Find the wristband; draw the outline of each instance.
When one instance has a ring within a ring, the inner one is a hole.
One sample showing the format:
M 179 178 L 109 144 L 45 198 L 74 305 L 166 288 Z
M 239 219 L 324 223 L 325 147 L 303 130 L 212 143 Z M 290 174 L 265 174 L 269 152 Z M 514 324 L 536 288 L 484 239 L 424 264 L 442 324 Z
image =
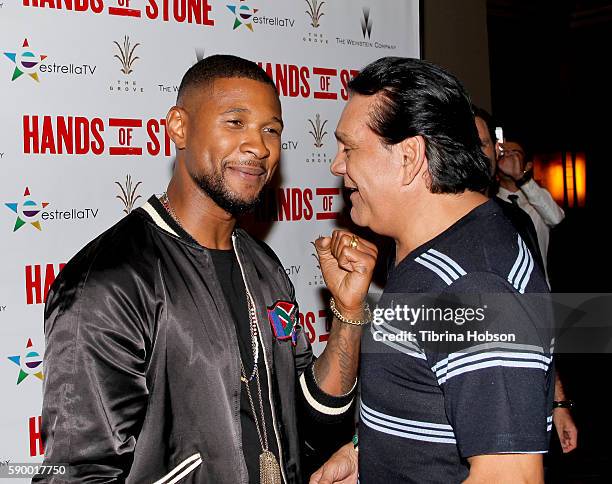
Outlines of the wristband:
M 363 311 L 364 311 L 365 319 L 359 320 L 355 320 L 344 317 L 337 308 L 334 297 L 330 297 L 330 309 L 333 314 L 337 319 L 343 323 L 356 326 L 362 326 L 367 324 L 371 321 L 372 317 L 369 305 L 365 303 Z

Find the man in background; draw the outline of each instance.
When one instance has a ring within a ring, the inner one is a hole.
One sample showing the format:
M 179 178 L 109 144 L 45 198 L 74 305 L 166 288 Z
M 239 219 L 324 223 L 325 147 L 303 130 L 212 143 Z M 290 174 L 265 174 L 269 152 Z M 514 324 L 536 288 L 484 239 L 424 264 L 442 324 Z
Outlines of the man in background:
M 553 413 L 553 420 L 563 453 L 569 453 L 577 447 L 578 430 L 568 407 L 565 392 L 558 373 L 555 373 L 555 407 Z M 515 204 L 505 201 L 496 195 L 499 185 L 494 178 L 489 194 L 499 205 L 523 238 L 543 271 L 544 268 L 543 262 L 535 228 L 530 216 L 525 211 Z M 494 122 L 492 116 L 485 110 L 474 105 L 472 106 L 475 116 L 475 121 L 483 151 L 489 160 L 492 168 L 490 173 L 495 174 L 497 167 L 496 153 L 497 149 L 494 131 Z
M 496 144 L 496 140 L 494 132 L 494 122 L 492 117 L 487 111 L 474 105 L 471 105 L 475 115 L 475 121 L 483 152 L 489 161 L 490 165 L 492 178 L 488 191 L 488 196 L 492 198 L 500 207 L 506 217 L 510 220 L 521 236 L 527 245 L 540 268 L 544 271 L 544 265 L 539 246 L 537 234 L 535 227 L 529 215 L 518 206 L 496 196 L 499 186 L 496 175 L 497 169 Z
M 499 185 L 497 196 L 503 200 L 508 201 L 525 211 L 530 216 L 535 227 L 540 251 L 544 265 L 544 269 L 548 281 L 547 262 L 547 257 L 550 235 L 550 229 L 559 224 L 565 217 L 564 211 L 558 206 L 548 191 L 536 183 L 533 177 L 533 164 L 531 160 L 531 155 L 526 149 L 526 143 L 510 139 L 498 144 L 498 151 L 497 170 Z

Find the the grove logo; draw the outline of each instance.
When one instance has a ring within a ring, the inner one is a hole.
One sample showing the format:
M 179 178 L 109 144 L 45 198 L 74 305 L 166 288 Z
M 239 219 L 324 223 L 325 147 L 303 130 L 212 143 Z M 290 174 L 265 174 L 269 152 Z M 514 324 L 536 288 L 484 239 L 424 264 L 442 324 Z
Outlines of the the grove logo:
M 121 67 L 120 72 L 124 75 L 110 86 L 110 90 L 119 93 L 126 93 L 131 94 L 144 92 L 144 88 L 138 86 L 137 81 L 133 79 L 134 65 L 140 58 L 135 52 L 137 48 L 141 46 L 139 42 L 133 44 L 129 36 L 125 34 L 122 45 L 116 41 L 112 41 L 118 51 L 113 57 L 119 60 Z
M 318 255 L 316 251 L 315 242 L 310 242 L 314 251 L 311 254 L 315 261 L 315 266 L 313 271 L 312 278 L 308 283 L 309 286 L 320 286 L 325 285 L 325 282 L 322 273 L 320 265 L 320 261 Z
M 117 58 L 120 62 L 122 66 L 121 71 L 123 74 L 128 75 L 134 72 L 132 68 L 136 60 L 141 59 L 137 56 L 134 56 L 134 52 L 136 48 L 140 46 L 140 43 L 136 43 L 135 45 L 131 46 L 131 42 L 129 36 L 126 35 L 124 38 L 123 45 L 121 45 L 116 41 L 113 42 L 117 47 L 119 51 L 119 55 L 115 54 L 113 58 Z
M 306 0 L 308 7 L 306 14 L 310 17 L 311 21 L 310 25 L 314 28 L 318 28 L 320 25 L 320 19 L 325 14 L 321 11 L 322 7 L 325 3 L 325 1 L 311 0 Z
M 321 117 L 319 113 L 315 114 L 315 119 L 314 123 L 310 118 L 308 121 L 312 128 L 309 132 L 314 139 L 314 146 L 317 148 L 321 148 L 323 145 L 323 138 L 328 134 L 327 131 L 324 131 L 325 126 L 327 123 L 327 119 L 321 123 Z
M 320 44 L 318 45 L 328 44 L 329 42 L 323 32 L 321 32 L 321 19 L 325 14 L 323 11 L 323 6 L 327 2 L 316 0 L 306 0 L 308 9 L 305 12 L 308 20 L 308 24 L 302 38 L 304 42 L 311 44 Z
M 308 132 L 312 138 L 314 148 L 306 159 L 306 163 L 313 164 L 319 164 L 323 163 L 326 164 L 331 163 L 333 157 L 331 156 L 323 150 L 324 144 L 324 140 L 328 133 L 325 129 L 328 120 L 321 120 L 321 116 L 318 112 L 315 116 L 314 121 L 311 119 L 307 119 L 311 129 Z
M 125 184 L 122 185 L 119 181 L 115 181 L 115 184 L 120 188 L 121 193 L 115 197 L 123 203 L 124 207 L 123 211 L 126 215 L 130 213 L 133 209 L 136 201 L 141 198 L 141 195 L 137 195 L 136 193 L 138 189 L 142 182 L 140 181 L 133 185 L 131 175 L 126 176 Z

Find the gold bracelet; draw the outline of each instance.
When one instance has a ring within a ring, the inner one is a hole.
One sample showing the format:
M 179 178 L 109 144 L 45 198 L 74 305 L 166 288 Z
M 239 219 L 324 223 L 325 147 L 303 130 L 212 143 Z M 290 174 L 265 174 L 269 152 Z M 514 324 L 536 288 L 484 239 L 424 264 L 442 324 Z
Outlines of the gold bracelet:
M 357 320 L 349 319 L 343 316 L 337 308 L 334 297 L 330 297 L 330 309 L 333 314 L 340 322 L 356 326 L 362 326 L 367 324 L 371 322 L 372 318 L 371 312 L 369 306 L 366 301 L 363 310 L 365 315 L 365 319 L 361 320 Z

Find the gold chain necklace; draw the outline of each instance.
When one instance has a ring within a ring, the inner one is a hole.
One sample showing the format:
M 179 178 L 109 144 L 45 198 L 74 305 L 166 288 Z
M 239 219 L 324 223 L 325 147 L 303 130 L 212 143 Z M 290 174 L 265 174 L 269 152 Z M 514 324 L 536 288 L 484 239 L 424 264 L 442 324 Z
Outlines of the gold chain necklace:
M 281 474 L 279 465 L 275 455 L 269 449 L 267 431 L 258 367 L 259 347 L 259 341 L 256 311 L 253 299 L 249 291 L 243 274 L 242 274 L 246 292 L 250 326 L 250 331 L 254 363 L 253 369 L 251 375 L 247 378 L 241 355 L 240 359 L 241 374 L 240 378 L 242 383 L 244 383 L 249 401 L 262 451 L 259 457 L 260 473 L 260 484 L 282 484 Z M 185 230 L 170 203 L 170 202 L 166 191 L 159 199 L 166 210 L 182 229 Z M 259 419 L 257 413 L 250 389 L 249 384 L 255 378 L 260 414 Z M 261 418 L 261 428 L 259 423 Z
M 275 455 L 269 450 L 266 424 L 257 360 L 255 362 L 254 371 L 261 421 L 261 427 L 260 429 L 259 421 L 249 385 L 250 380 L 246 378 L 246 374 L 242 360 L 240 357 L 241 375 L 241 381 L 244 383 L 255 423 L 262 451 L 259 457 L 260 471 L 260 484 L 281 484 L 282 482 L 280 467 Z M 250 319 L 251 335 L 252 340 L 258 339 L 256 310 L 253 299 L 244 280 Z

